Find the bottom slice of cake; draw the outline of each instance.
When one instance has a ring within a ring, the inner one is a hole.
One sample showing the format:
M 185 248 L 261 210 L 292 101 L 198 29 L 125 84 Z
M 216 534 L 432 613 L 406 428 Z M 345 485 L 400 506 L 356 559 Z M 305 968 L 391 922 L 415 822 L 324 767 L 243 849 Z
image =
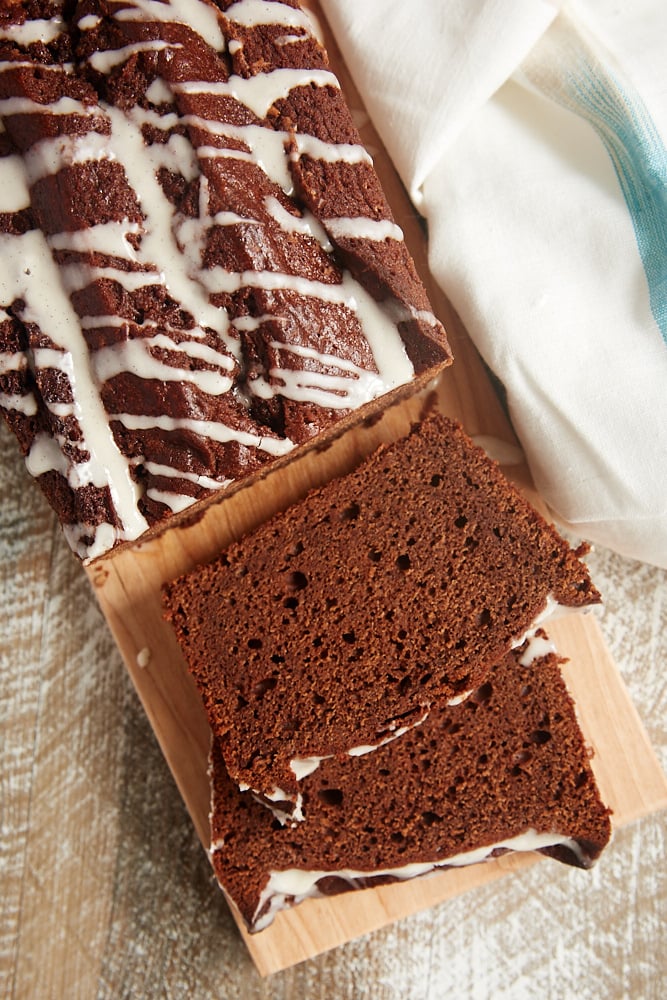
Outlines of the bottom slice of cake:
M 583 869 L 591 866 L 611 837 L 610 812 L 601 801 L 573 704 L 561 675 L 558 655 L 551 653 L 523 667 L 519 649 L 494 666 L 486 682 L 461 704 L 433 710 L 423 724 L 371 754 L 327 760 L 301 783 L 308 821 L 283 825 L 249 792 L 240 792 L 227 773 L 218 742 L 214 738 L 211 755 L 211 860 L 219 883 L 253 933 L 269 926 L 278 912 L 305 900 L 422 876 L 437 870 L 482 862 L 509 851 L 536 851 Z

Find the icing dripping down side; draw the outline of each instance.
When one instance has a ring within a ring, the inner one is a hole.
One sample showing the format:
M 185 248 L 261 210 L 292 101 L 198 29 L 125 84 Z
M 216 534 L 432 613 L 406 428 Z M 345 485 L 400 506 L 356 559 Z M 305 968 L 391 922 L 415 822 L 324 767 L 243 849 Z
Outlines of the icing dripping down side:
M 524 833 L 500 842 L 460 853 L 445 859 L 368 871 L 343 868 L 331 871 L 311 871 L 294 868 L 282 871 L 272 871 L 260 896 L 251 925 L 251 931 L 258 932 L 269 926 L 279 911 L 299 904 L 309 898 L 317 898 L 323 895 L 317 886 L 321 880 L 333 878 L 349 884 L 349 888 L 353 889 L 378 879 L 404 881 L 429 874 L 442 869 L 464 867 L 488 861 L 502 853 L 538 851 L 555 847 L 564 847 L 574 855 L 585 868 L 586 862 L 582 849 L 577 841 L 554 832 L 541 833 L 529 828 Z M 212 843 L 209 855 L 224 849 L 224 840 Z

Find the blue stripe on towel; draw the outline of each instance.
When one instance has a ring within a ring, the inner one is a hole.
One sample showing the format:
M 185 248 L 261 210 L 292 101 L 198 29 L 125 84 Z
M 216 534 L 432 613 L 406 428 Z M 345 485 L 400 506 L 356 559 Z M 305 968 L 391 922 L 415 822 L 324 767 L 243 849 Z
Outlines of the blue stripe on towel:
M 667 345 L 667 150 L 643 102 L 636 93 L 631 94 L 599 64 L 581 64 L 578 72 L 570 77 L 566 84 L 573 107 L 596 130 L 612 160 L 633 224 L 638 247 L 648 282 L 651 310 Z
M 551 97 L 588 121 L 598 134 L 612 161 L 633 223 L 636 240 L 648 284 L 650 307 L 663 339 L 667 346 L 667 150 L 640 96 L 618 78 L 580 25 L 561 13 L 554 25 L 556 32 L 548 31 L 544 39 L 553 42 L 549 70 L 539 73 L 538 86 Z

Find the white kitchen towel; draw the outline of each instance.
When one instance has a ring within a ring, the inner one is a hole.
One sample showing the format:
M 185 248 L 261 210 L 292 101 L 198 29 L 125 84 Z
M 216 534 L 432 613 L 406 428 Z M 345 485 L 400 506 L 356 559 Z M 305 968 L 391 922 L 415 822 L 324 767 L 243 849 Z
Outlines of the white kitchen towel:
M 622 5 L 610 0 L 584 0 L 558 5 L 539 0 L 324 0 L 323 6 L 375 124 L 415 204 L 428 221 L 430 265 L 434 275 L 458 311 L 484 359 L 505 386 L 510 414 L 539 490 L 556 515 L 581 536 L 634 558 L 667 567 L 667 72 L 667 4 L 660 0 L 640 0 Z

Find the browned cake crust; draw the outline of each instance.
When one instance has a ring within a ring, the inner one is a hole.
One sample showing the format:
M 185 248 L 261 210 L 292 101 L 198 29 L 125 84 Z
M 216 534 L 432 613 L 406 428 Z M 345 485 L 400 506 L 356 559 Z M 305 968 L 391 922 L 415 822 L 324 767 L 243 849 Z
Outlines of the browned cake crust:
M 228 768 L 235 781 L 276 799 L 297 800 L 296 762 L 377 744 L 418 721 L 431 704 L 461 697 L 482 682 L 489 667 L 529 630 L 550 601 L 575 608 L 598 602 L 599 596 L 578 556 L 506 480 L 499 469 L 456 423 L 435 414 L 397 443 L 380 449 L 355 471 L 324 486 L 229 549 L 218 560 L 165 587 L 165 608 L 202 696 Z
M 201 500 L 253 478 L 289 454 L 395 393 L 412 391 L 452 360 L 444 332 L 434 316 L 325 54 L 298 5 L 286 1 L 267 5 L 276 23 L 264 24 L 252 4 L 194 0 L 187 6 L 126 1 L 36 2 L 3 4 L 0 13 L 0 182 L 5 210 L 0 219 L 0 406 L 77 554 L 90 559 L 139 536 Z
M 213 743 L 211 763 L 212 788 L 211 857 L 217 878 L 251 930 L 263 929 L 278 910 L 312 896 L 325 896 L 408 878 L 423 872 L 407 865 L 423 865 L 424 874 L 434 866 L 470 863 L 514 849 L 536 848 L 566 863 L 589 868 L 610 838 L 609 812 L 601 802 L 572 703 L 561 676 L 557 657 L 553 654 L 525 668 L 518 663 L 519 654 L 509 654 L 490 671 L 487 681 L 462 705 L 433 710 L 424 724 L 369 756 L 326 761 L 302 783 L 307 822 L 283 827 L 250 793 L 240 793 L 227 774 L 219 741 Z

